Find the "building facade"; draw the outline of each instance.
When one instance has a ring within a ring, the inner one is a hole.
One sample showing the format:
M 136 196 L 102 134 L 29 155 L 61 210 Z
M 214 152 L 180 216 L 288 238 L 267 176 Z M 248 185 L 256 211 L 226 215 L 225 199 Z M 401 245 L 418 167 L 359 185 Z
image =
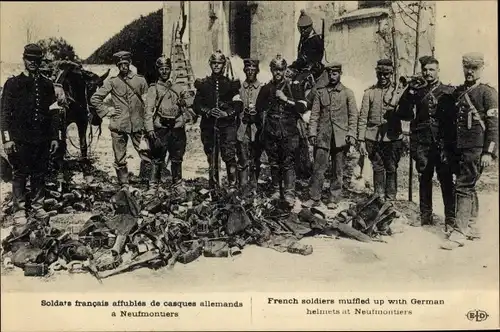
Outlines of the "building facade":
M 189 55 L 196 77 L 208 74 L 208 57 L 215 50 L 220 49 L 228 55 L 234 55 L 244 58 L 250 56 L 259 59 L 264 65 L 279 52 L 291 63 L 296 57 L 299 35 L 296 24 L 302 8 L 312 18 L 316 32 L 324 34 L 325 46 L 325 61 L 340 61 L 344 66 L 344 70 L 348 75 L 358 77 L 363 81 L 373 81 L 375 62 L 382 57 L 392 58 L 398 66 L 399 74 L 409 75 L 413 73 L 416 56 L 433 54 L 435 34 L 435 1 L 409 2 L 405 1 L 215 1 L 167 1 L 163 5 L 164 44 L 164 53 L 169 54 L 172 41 L 172 34 L 181 17 L 181 7 L 188 18 L 183 39 L 190 47 Z M 418 43 L 416 36 L 417 27 L 419 32 Z

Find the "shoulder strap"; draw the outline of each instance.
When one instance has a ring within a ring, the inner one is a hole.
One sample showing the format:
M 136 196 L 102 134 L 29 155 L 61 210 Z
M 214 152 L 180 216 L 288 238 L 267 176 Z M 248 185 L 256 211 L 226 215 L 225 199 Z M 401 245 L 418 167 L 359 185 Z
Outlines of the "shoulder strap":
M 145 104 L 143 100 L 141 95 L 121 76 L 119 74 L 117 77 L 131 89 L 141 102 L 144 106 Z

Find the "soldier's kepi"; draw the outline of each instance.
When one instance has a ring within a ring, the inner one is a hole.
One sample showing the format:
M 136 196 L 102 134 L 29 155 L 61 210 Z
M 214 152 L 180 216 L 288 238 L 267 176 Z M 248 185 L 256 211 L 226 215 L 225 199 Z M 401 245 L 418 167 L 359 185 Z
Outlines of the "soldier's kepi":
M 233 81 L 224 75 L 224 69 L 228 60 L 220 50 L 212 54 L 209 59 L 209 63 L 212 72 L 210 76 L 195 82 L 195 86 L 197 90 L 193 104 L 193 108 L 196 113 L 202 117 L 200 124 L 201 134 L 201 138 L 209 166 L 209 181 L 211 189 L 215 189 L 218 184 L 219 178 L 218 171 L 219 147 L 221 156 L 226 165 L 228 183 L 231 189 L 235 189 L 237 168 L 236 159 L 236 153 L 238 118 L 242 107 L 239 92 L 241 85 L 239 81 Z
M 295 164 L 296 152 L 299 142 L 299 131 L 297 125 L 297 121 L 300 115 L 306 111 L 307 104 L 304 97 L 304 94 L 299 84 L 293 84 L 283 78 L 287 65 L 285 59 L 278 55 L 270 62 L 270 67 L 273 77 L 271 81 L 262 87 L 257 98 L 256 109 L 263 127 L 261 139 L 270 163 L 274 193 L 273 197 L 276 198 L 280 197 L 280 188 L 282 179 L 284 186 L 285 200 L 290 204 L 295 203 Z
M 448 142 L 456 142 L 456 149 L 453 154 L 454 170 L 457 174 L 455 188 L 456 224 L 447 241 L 443 244 L 442 249 L 452 249 L 465 245 L 467 239 L 479 239 L 479 230 L 476 224 L 476 218 L 478 213 L 479 203 L 476 190 L 476 185 L 484 168 L 490 165 L 493 158 L 497 158 L 498 126 L 498 93 L 493 87 L 479 82 L 484 64 L 484 56 L 480 53 L 468 53 L 463 56 L 463 67 L 465 82 L 456 89 L 453 95 L 454 110 L 445 116 L 442 130 L 446 130 L 446 124 L 453 120 L 453 128 L 449 129 L 445 138 Z
M 13 194 L 14 216 L 14 222 L 19 225 L 26 224 L 26 184 L 28 175 L 30 180 L 32 202 L 31 206 L 35 213 L 35 217 L 44 219 L 49 216 L 43 209 L 45 186 L 45 177 L 48 169 L 49 155 L 54 153 L 58 147 L 58 140 L 60 133 L 57 129 L 57 119 L 54 113 L 50 110 L 50 106 L 56 102 L 54 87 L 51 81 L 39 73 L 39 69 L 43 55 L 42 49 L 36 44 L 25 45 L 23 56 L 25 71 L 18 76 L 10 77 L 6 82 L 2 93 L 0 121 L 0 127 L 4 149 L 13 168 L 12 190 Z
M 148 134 L 153 162 L 150 181 L 147 196 L 152 196 L 157 192 L 161 177 L 161 172 L 165 162 L 166 153 L 168 152 L 171 163 L 172 183 L 172 188 L 176 197 L 182 197 L 185 193 L 182 183 L 182 162 L 186 147 L 186 133 L 185 128 L 187 107 L 185 97 L 186 93 L 182 86 L 171 82 L 170 77 L 172 68 L 170 59 L 165 56 L 161 56 L 156 61 L 155 65 L 159 75 L 159 80 L 155 83 L 150 85 L 147 96 L 144 121 L 146 130 Z
M 416 169 L 419 174 L 420 223 L 413 223 L 414 226 L 434 224 L 432 200 L 432 181 L 435 169 L 439 180 L 443 198 L 446 226 L 455 224 L 454 187 L 452 173 L 448 156 L 452 153 L 450 144 L 445 145 L 439 126 L 440 122 L 448 126 L 447 119 L 439 119 L 446 112 L 451 112 L 442 108 L 454 108 L 448 101 L 455 89 L 439 81 L 439 61 L 432 56 L 424 56 L 419 59 L 421 65 L 423 78 L 426 82 L 425 86 L 418 88 L 412 82 L 400 98 L 398 113 L 402 120 L 411 121 L 411 149 L 412 155 L 416 162 Z M 416 106 L 416 113 L 412 112 Z

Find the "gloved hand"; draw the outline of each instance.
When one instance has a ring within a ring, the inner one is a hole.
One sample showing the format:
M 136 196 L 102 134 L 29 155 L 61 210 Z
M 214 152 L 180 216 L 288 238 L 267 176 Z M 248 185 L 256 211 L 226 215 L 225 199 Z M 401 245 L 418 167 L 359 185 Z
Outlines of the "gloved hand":
M 12 141 L 4 143 L 3 148 L 4 146 L 4 152 L 5 150 L 6 154 L 10 154 L 17 151 L 17 149 L 14 142 Z
M 311 136 L 310 135 L 309 140 L 310 145 L 315 146 L 316 146 L 317 141 L 317 137 L 315 136 Z

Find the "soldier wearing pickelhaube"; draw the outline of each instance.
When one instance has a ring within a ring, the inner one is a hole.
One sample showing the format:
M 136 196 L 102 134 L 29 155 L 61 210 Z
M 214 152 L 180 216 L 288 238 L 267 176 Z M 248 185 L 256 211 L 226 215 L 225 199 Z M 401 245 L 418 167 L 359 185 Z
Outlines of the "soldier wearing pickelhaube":
M 441 248 L 450 250 L 465 245 L 467 239 L 471 240 L 479 238 L 479 230 L 476 224 L 476 218 L 478 213 L 479 203 L 476 190 L 476 185 L 484 168 L 489 166 L 497 157 L 498 145 L 498 93 L 494 88 L 486 84 L 480 83 L 481 76 L 484 63 L 484 56 L 480 53 L 468 53 L 463 56 L 463 68 L 465 79 L 464 84 L 458 86 L 454 92 L 452 100 L 454 107 L 451 112 L 446 112 L 442 117 L 441 130 L 447 143 L 455 144 L 455 151 L 449 155 L 453 169 L 456 174 L 455 191 L 456 223 L 449 237 Z M 451 109 L 447 107 L 444 111 Z
M 243 188 L 248 182 L 250 178 L 255 189 L 256 187 L 260 172 L 260 159 L 262 152 L 262 146 L 259 137 L 260 124 L 257 117 L 256 110 L 256 100 L 262 86 L 261 82 L 257 78 L 259 71 L 259 60 L 251 59 L 243 59 L 244 71 L 246 78 L 240 89 L 240 95 L 243 105 L 243 111 L 240 115 L 240 123 L 238 131 L 238 160 L 239 182 L 240 187 Z M 252 168 L 250 170 L 250 163 Z
M 307 103 L 304 99 L 304 93 L 300 85 L 285 79 L 284 74 L 287 67 L 286 60 L 278 54 L 270 63 L 270 67 L 273 77 L 271 81 L 262 87 L 257 98 L 256 109 L 259 115 L 262 126 L 262 133 L 261 137 L 270 165 L 274 191 L 273 198 L 280 198 L 280 188 L 283 180 L 284 190 L 284 197 L 288 204 L 293 204 L 295 200 L 295 172 L 296 152 L 299 142 L 299 131 L 297 125 L 297 120 L 306 110 Z
M 236 145 L 237 145 L 237 131 L 239 123 L 238 117 L 242 107 L 239 92 L 241 85 L 239 81 L 232 81 L 224 75 L 224 71 L 227 60 L 223 53 L 219 50 L 210 56 L 209 63 L 212 72 L 210 76 L 195 82 L 195 86 L 197 90 L 193 104 L 193 109 L 195 113 L 201 116 L 200 126 L 201 132 L 201 138 L 209 166 L 209 180 L 211 189 L 215 189 L 218 170 L 216 166 L 217 161 L 214 152 L 215 144 L 218 142 L 222 159 L 226 165 L 228 185 L 232 189 L 236 188 L 237 174 Z
M 57 150 L 60 133 L 57 129 L 57 120 L 53 112 L 49 109 L 52 104 L 56 102 L 56 98 L 53 84 L 49 79 L 40 74 L 39 70 L 43 54 L 42 48 L 35 44 L 25 45 L 23 56 L 25 71 L 19 75 L 8 79 L 5 84 L 2 94 L 0 119 L 1 133 L 3 145 L 13 169 L 12 192 L 13 192 L 14 216 L 15 223 L 21 225 L 26 223 L 26 187 L 27 177 L 30 177 L 31 196 L 32 200 L 31 206 L 35 213 L 36 218 L 44 219 L 49 216 L 43 209 L 43 205 L 45 190 L 45 177 L 47 173 L 49 161 L 49 156 Z
M 432 201 L 432 181 L 435 169 L 439 181 L 443 198 L 445 213 L 445 221 L 447 225 L 453 225 L 455 216 L 453 176 L 450 165 L 445 155 L 450 146 L 444 146 L 440 133 L 439 118 L 442 112 L 437 108 L 450 107 L 446 100 L 450 98 L 454 90 L 452 86 L 441 83 L 439 79 L 439 61 L 432 56 L 424 56 L 419 59 L 421 66 L 421 72 L 425 83 L 420 87 L 416 84 L 411 83 L 402 95 L 399 104 L 398 114 L 402 120 L 410 121 L 412 155 L 416 162 L 415 166 L 419 176 L 420 222 L 413 225 L 434 225 Z M 416 112 L 412 111 L 415 106 Z
M 125 51 L 121 51 L 114 54 L 116 60 L 116 64 L 119 69 L 119 74 L 106 80 L 103 85 L 92 96 L 90 102 L 97 110 L 97 115 L 101 118 L 108 115 L 110 119 L 110 123 L 109 128 L 111 132 L 112 142 L 115 159 L 114 166 L 116 171 L 119 184 L 124 188 L 128 187 L 128 171 L 126 157 L 128 139 L 130 138 L 141 159 L 141 168 L 140 175 L 143 182 L 149 181 L 146 170 L 149 167 L 150 161 L 149 151 L 141 150 L 140 143 L 143 136 L 144 126 L 144 117 L 145 103 L 143 97 L 147 92 L 148 85 L 144 77 L 135 73 L 130 70 L 131 60 L 132 53 Z M 104 99 L 110 94 L 113 106 L 111 113 L 104 103 Z
M 358 111 L 354 95 L 351 89 L 341 83 L 342 67 L 340 63 L 334 62 L 325 65 L 329 78 L 329 82 L 326 86 L 318 87 L 314 96 L 309 127 L 309 141 L 315 148 L 314 165 L 310 185 L 310 200 L 304 203 L 305 207 L 321 206 L 321 196 L 325 173 L 331 156 L 332 174 L 330 181 L 330 195 L 328 201 L 328 208 L 334 209 L 342 194 L 342 189 L 348 187 L 351 176 L 352 167 L 347 164 L 347 157 L 350 147 L 355 145 Z
M 311 72 L 317 79 L 322 72 L 324 67 L 321 62 L 324 55 L 324 45 L 323 38 L 314 31 L 312 19 L 306 14 L 304 10 L 301 10 L 301 13 L 297 23 L 297 27 L 300 33 L 300 38 L 297 51 L 298 53 L 297 60 L 290 65 L 290 68 L 294 69 L 300 72 L 305 71 Z
M 167 151 L 171 162 L 172 186 L 177 195 L 181 195 L 184 191 L 182 187 L 182 164 L 186 146 L 186 135 L 185 126 L 187 118 L 186 111 L 185 89 L 181 85 L 173 83 L 170 79 L 172 66 L 169 58 L 162 56 L 157 59 L 155 65 L 159 75 L 158 81 L 149 86 L 146 102 L 146 107 L 144 120 L 145 128 L 149 138 L 152 157 L 152 168 L 148 194 L 154 195 L 158 188 L 161 178 L 161 173 L 165 160 Z
M 377 84 L 365 90 L 363 98 L 358 120 L 358 140 L 360 141 L 359 150 L 362 155 L 367 155 L 372 164 L 374 188 L 376 194 L 383 199 L 395 200 L 397 192 L 397 171 L 402 151 L 402 131 L 401 120 L 395 115 L 395 110 L 400 93 L 392 82 L 393 68 L 392 60 L 387 59 L 382 59 L 377 62 L 376 70 Z

